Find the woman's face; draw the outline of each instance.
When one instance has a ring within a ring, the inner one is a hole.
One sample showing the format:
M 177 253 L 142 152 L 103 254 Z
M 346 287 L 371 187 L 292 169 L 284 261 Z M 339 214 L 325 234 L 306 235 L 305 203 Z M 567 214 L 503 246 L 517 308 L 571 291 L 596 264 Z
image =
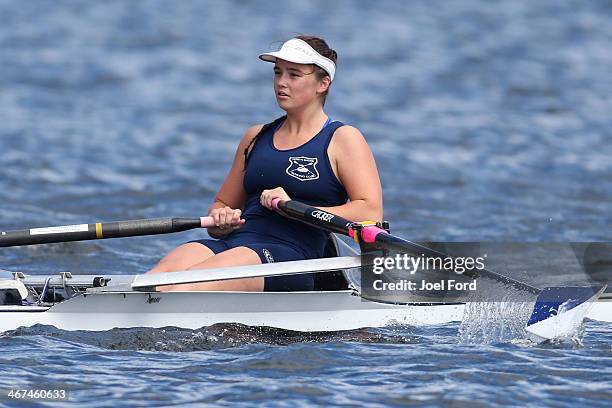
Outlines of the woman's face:
M 319 80 L 316 75 L 313 66 L 309 64 L 300 64 L 294 63 L 277 58 L 274 69 L 274 88 L 277 102 L 282 109 L 286 111 L 306 106 L 317 100 L 329 86 L 329 77 Z

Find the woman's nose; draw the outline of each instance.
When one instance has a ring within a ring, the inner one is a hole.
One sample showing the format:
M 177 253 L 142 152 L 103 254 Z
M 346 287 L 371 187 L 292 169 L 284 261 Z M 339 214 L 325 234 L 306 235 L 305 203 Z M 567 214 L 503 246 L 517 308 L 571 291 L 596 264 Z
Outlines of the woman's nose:
M 286 85 L 286 80 L 287 78 L 285 74 L 284 73 L 276 76 L 275 77 L 275 81 L 277 85 L 282 86 Z

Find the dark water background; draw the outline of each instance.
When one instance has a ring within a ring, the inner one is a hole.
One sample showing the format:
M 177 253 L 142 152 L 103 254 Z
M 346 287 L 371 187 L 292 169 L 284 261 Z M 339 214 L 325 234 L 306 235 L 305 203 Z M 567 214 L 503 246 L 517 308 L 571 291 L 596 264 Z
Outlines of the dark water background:
M 272 89 L 272 66 L 256 60 L 257 53 L 275 48 L 296 32 L 323 35 L 339 53 L 338 74 L 326 106 L 330 116 L 361 128 L 376 157 L 384 188 L 385 214 L 396 234 L 413 240 L 458 241 L 606 241 L 610 239 L 612 188 L 612 4 L 608 1 L 343 1 L 177 1 L 0 1 L 0 227 L 4 229 L 166 216 L 191 216 L 204 214 L 227 170 L 240 137 L 247 127 L 279 116 Z M 21 331 L 0 338 L 0 388 L 64 383 L 72 390 L 71 399 L 93 406 L 195 403 L 289 406 L 307 405 L 542 406 L 609 406 L 612 401 L 612 333 L 609 325 L 589 321 L 581 343 L 538 346 L 510 343 L 467 345 L 458 343 L 456 326 L 373 330 L 315 338 L 266 333 L 250 328 L 205 328 L 199 331 L 113 331 L 99 335 L 66 333 L 48 327 Z M 202 236 L 200 231 L 178 235 L 0 250 L 0 268 L 37 273 L 71 270 L 75 272 L 141 273 L 178 243 Z

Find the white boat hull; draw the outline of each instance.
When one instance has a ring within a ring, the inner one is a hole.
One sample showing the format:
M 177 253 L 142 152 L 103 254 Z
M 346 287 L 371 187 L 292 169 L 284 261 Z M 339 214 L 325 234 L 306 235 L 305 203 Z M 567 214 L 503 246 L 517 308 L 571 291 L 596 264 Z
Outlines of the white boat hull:
M 147 327 L 158 328 L 170 326 L 193 329 L 220 323 L 238 323 L 251 326 L 265 326 L 305 332 L 352 330 L 367 327 L 383 327 L 395 324 L 412 326 L 437 325 L 461 320 L 463 315 L 463 304 L 427 304 L 393 305 L 370 302 L 354 295 L 352 291 L 328 292 L 257 293 L 247 292 L 107 292 L 79 295 L 50 307 L 0 306 L 0 332 L 37 324 L 50 325 L 66 330 L 86 330 L 97 331 L 115 328 Z M 595 302 L 587 318 L 612 322 L 612 301 Z

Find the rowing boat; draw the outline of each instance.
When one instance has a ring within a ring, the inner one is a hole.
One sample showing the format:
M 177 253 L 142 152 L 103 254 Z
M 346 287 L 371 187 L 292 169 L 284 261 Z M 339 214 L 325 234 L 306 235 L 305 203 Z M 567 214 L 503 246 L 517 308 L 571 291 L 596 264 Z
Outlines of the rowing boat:
M 220 323 L 237 323 L 252 326 L 263 326 L 308 332 L 352 330 L 367 327 L 384 327 L 397 324 L 412 326 L 435 325 L 462 321 L 464 310 L 464 303 L 436 303 L 411 302 L 399 305 L 375 302 L 362 299 L 355 288 L 304 292 L 158 292 L 152 289 L 138 290 L 132 285 L 142 282 L 143 275 L 74 275 L 64 272 L 53 276 L 28 276 L 20 273 L 4 274 L 4 287 L 8 287 L 7 282 L 20 282 L 27 290 L 27 303 L 0 306 L 0 332 L 37 324 L 51 325 L 66 330 L 108 330 L 114 328 L 146 327 L 157 328 L 172 326 L 193 329 Z M 329 274 L 333 271 L 342 271 L 346 277 L 361 262 L 354 249 L 334 235 L 331 241 L 338 257 L 313 260 L 204 271 L 209 277 L 239 276 L 241 270 L 246 270 L 252 277 L 259 268 L 263 273 L 307 271 Z M 612 292 L 594 304 L 587 316 L 592 319 L 612 322 Z M 184 272 L 197 275 L 198 271 Z M 38 303 L 41 294 L 44 299 Z
M 304 332 L 340 331 L 371 327 L 384 327 L 397 324 L 410 326 L 433 325 L 462 321 L 466 304 L 458 301 L 434 302 L 417 297 L 395 304 L 367 299 L 355 283 L 354 274 L 362 265 L 362 259 L 354 248 L 332 233 L 326 258 L 204 270 L 162 273 L 150 275 L 73 275 L 68 272 L 47 276 L 0 272 L 0 332 L 37 324 L 51 325 L 64 330 L 106 330 L 114 328 L 148 327 L 157 328 L 172 326 L 193 329 L 220 323 L 237 323 L 252 326 L 264 326 Z M 539 341 L 574 333 L 586 318 L 612 323 L 612 293 L 604 293 L 605 285 L 594 288 L 549 288 L 542 290 L 483 269 L 478 276 L 488 276 L 538 296 L 526 329 L 530 338 Z M 307 292 L 157 292 L 158 286 L 262 276 L 279 276 L 298 273 L 315 273 L 315 290 Z M 329 213 L 298 203 L 281 207 L 286 214 L 334 232 L 355 231 L 353 236 L 361 239 L 419 251 L 438 256 L 434 251 L 395 237 L 376 226 L 370 227 L 356 225 Z M 76 232 L 61 228 L 36 231 L 36 243 L 44 242 L 40 235 L 48 234 L 49 242 L 59 242 L 59 236 Z M 103 238 L 103 226 L 85 224 L 78 233 L 81 239 Z M 27 244 L 27 233 L 23 232 L 2 234 L 20 245 Z M 178 228 L 182 230 L 206 224 L 204 219 L 196 219 L 189 228 L 182 222 Z M 560 292 L 560 300 L 551 303 L 550 292 Z M 114 224 L 124 237 L 126 233 L 120 224 Z M 65 235 L 64 240 L 76 240 Z M 138 222 L 140 228 L 147 223 Z

